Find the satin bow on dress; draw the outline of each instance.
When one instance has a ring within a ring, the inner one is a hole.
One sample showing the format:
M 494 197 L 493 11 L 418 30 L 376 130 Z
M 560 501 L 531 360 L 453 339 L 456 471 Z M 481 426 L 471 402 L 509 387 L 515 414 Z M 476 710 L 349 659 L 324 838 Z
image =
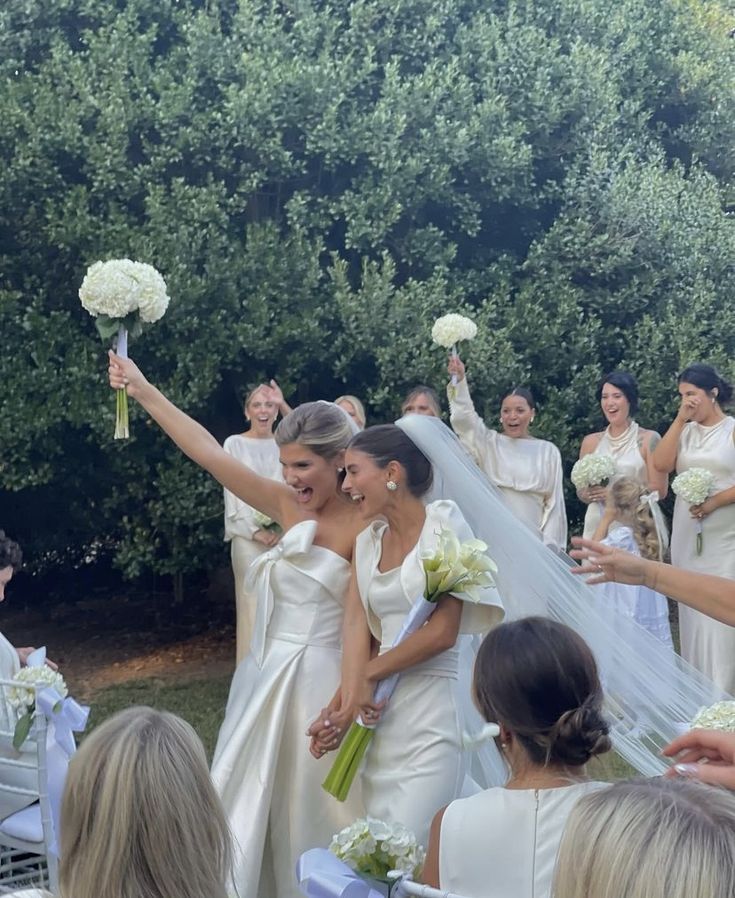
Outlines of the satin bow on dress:
M 317 529 L 317 521 L 304 521 L 285 532 L 277 545 L 254 560 L 251 565 L 247 575 L 246 588 L 257 596 L 256 616 L 251 645 L 251 652 L 258 666 L 262 667 L 265 650 L 265 645 L 268 628 L 274 610 L 274 596 L 271 580 L 274 565 L 281 559 L 294 560 L 308 552 L 313 544 Z

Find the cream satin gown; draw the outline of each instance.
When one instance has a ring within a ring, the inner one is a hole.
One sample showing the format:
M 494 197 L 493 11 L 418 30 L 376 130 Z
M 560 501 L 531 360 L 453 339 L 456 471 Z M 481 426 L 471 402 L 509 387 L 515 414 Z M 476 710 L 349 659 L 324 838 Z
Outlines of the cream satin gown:
M 460 652 L 456 646 L 402 673 L 398 685 L 383 714 L 367 751 L 361 778 L 363 803 L 369 815 L 388 822 L 400 822 L 415 834 L 420 844 L 426 845 L 429 827 L 436 811 L 460 794 L 465 774 L 462 756 L 456 692 Z M 419 555 L 434 549 L 440 528 L 450 529 L 463 541 L 473 536 L 455 502 L 441 500 L 427 505 L 425 522 L 419 541 L 399 567 L 384 573 L 378 571 L 386 522 L 374 522 L 358 536 L 355 549 L 357 583 L 371 632 L 380 643 L 380 653 L 390 649 L 414 600 L 424 593 L 424 574 Z M 480 604 L 464 603 L 461 626 L 461 633 L 484 633 L 502 619 L 503 611 L 499 596 L 494 589 L 484 589 Z
M 472 898 L 549 898 L 558 848 L 569 813 L 580 798 L 607 785 L 599 782 L 585 782 L 563 787 L 539 790 L 492 788 L 470 797 L 452 802 L 444 813 L 441 826 L 439 853 L 440 889 Z
M 471 399 L 466 377 L 455 386 L 450 385 L 447 390 L 450 407 L 450 422 L 454 431 L 487 477 L 501 492 L 508 506 L 516 516 L 541 535 L 544 542 L 565 550 L 567 542 L 567 522 L 563 490 L 563 475 L 561 455 L 552 442 L 533 438 L 512 438 L 488 428 L 476 411 Z
M 313 847 L 327 847 L 333 834 L 363 815 L 359 788 L 354 788 L 345 803 L 338 802 L 320 787 L 335 757 L 330 753 L 318 761 L 309 754 L 306 731 L 340 683 L 342 605 L 350 575 L 350 563 L 330 550 L 313 544 L 317 522 L 303 521 L 286 532 L 278 545 L 259 557 L 251 567 L 249 585 L 259 597 L 251 652 L 236 669 L 214 756 L 212 776 L 224 806 L 234 838 L 234 883 L 239 898 L 303 898 L 295 879 L 295 863 L 302 852 Z
M 613 456 L 616 466 L 616 474 L 611 478 L 611 482 L 624 477 L 632 479 L 644 487 L 648 487 L 648 474 L 646 464 L 641 454 L 639 443 L 640 426 L 632 420 L 629 426 L 619 437 L 612 437 L 609 432 L 609 426 L 604 432 L 597 446 L 592 454 Z M 585 516 L 583 534 L 585 538 L 592 538 L 600 522 L 602 514 L 602 504 L 597 502 L 588 503 Z
M 677 496 L 673 515 L 671 550 L 672 565 L 735 580 L 735 503 L 720 507 L 702 519 L 702 554 L 696 554 L 697 523 L 690 515 L 688 504 Z M 679 603 L 681 655 L 728 693 L 735 694 L 735 629 Z M 694 467 L 703 467 L 715 475 L 715 493 L 735 486 L 735 419 L 729 416 L 709 428 L 692 421 L 683 428 L 679 441 L 676 470 L 678 474 Z
M 224 539 L 231 542 L 231 558 L 236 592 L 236 663 L 240 662 L 248 652 L 255 618 L 255 597 L 246 588 L 247 573 L 252 561 L 266 551 L 266 547 L 252 538 L 260 526 L 254 518 L 254 509 L 225 488 L 224 493 Z M 282 471 L 279 458 L 279 449 L 274 438 L 263 439 L 251 438 L 237 434 L 227 438 L 223 446 L 224 450 L 242 462 L 259 475 L 282 482 Z

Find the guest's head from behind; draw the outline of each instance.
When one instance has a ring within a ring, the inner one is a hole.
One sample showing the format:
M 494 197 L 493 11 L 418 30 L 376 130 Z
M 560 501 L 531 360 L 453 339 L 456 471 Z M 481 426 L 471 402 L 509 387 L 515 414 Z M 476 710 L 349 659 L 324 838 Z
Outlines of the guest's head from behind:
M 384 514 L 400 503 L 420 501 L 431 487 L 433 479 L 432 465 L 401 428 L 393 424 L 371 426 L 352 439 L 345 455 L 345 477 L 343 488 L 360 507 L 363 514 L 368 517 Z
M 631 373 L 621 370 L 615 370 L 605 375 L 600 381 L 597 388 L 597 398 L 604 416 L 608 424 L 622 428 L 626 427 L 637 412 L 638 408 L 639 395 L 637 381 Z
M 366 419 L 366 415 L 363 403 L 355 395 L 345 394 L 334 400 L 335 404 L 344 410 L 354 421 L 360 430 L 365 429 Z
M 265 438 L 272 436 L 272 432 L 278 413 L 278 403 L 273 399 L 271 388 L 264 384 L 259 384 L 247 394 L 244 404 L 244 415 L 250 426 L 249 434 L 254 437 Z
M 340 490 L 343 474 L 345 450 L 356 431 L 356 426 L 349 417 L 333 403 L 318 401 L 301 404 L 281 421 L 275 431 L 275 439 L 280 451 L 280 457 L 285 482 L 295 490 L 298 503 L 311 511 L 321 510 L 329 503 L 340 498 Z
M 507 436 L 514 438 L 527 438 L 529 434 L 529 427 L 533 423 L 536 412 L 536 405 L 533 395 L 530 390 L 524 387 L 515 387 L 502 399 L 500 414 L 500 420 L 503 432 Z
M 712 423 L 713 418 L 721 415 L 722 409 L 730 403 L 733 393 L 733 387 L 712 366 L 702 363 L 694 363 L 683 370 L 678 378 L 678 389 L 682 402 L 686 404 L 688 399 L 692 413 L 688 416 L 689 420 L 707 424 Z
M 402 415 L 415 414 L 419 414 L 436 417 L 441 417 L 441 406 L 438 394 L 433 388 L 425 385 L 418 385 L 409 391 L 402 402 L 401 409 Z
M 22 564 L 22 553 L 19 545 L 5 535 L 4 531 L 0 529 L 0 602 L 5 598 L 5 589 L 15 573 L 19 570 Z
M 527 617 L 501 625 L 490 631 L 479 648 L 474 671 L 474 693 L 477 706 L 483 716 L 500 727 L 498 741 L 513 778 L 535 767 L 554 767 L 573 776 L 580 773 L 589 759 L 610 750 L 609 728 L 602 711 L 602 691 L 595 660 L 589 647 L 577 633 L 567 626 L 543 617 Z
M 569 818 L 560 847 L 553 892 L 554 898 L 731 898 L 735 893 L 735 794 L 689 780 L 654 778 L 619 783 L 584 797 L 577 803 Z
M 136 706 L 114 715 L 86 737 L 70 764 L 61 810 L 60 895 L 64 898 L 184 898 L 226 898 L 231 854 L 229 829 L 210 777 L 204 748 L 191 726 L 173 714 Z
M 657 530 L 652 508 L 653 502 L 649 502 L 649 490 L 634 479 L 622 476 L 608 487 L 606 506 L 615 521 L 631 528 L 635 540 L 642 557 L 649 559 L 660 560 L 666 548 L 661 542 L 662 537 Z M 662 519 L 661 526 L 666 527 Z

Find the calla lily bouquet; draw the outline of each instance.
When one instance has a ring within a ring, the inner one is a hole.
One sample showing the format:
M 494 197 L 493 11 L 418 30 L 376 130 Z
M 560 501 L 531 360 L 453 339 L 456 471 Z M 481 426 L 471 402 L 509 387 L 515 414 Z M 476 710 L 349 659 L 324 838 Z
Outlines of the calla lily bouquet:
M 436 550 L 421 557 L 425 580 L 424 592 L 413 604 L 393 644 L 397 646 L 426 623 L 436 608 L 439 600 L 443 595 L 451 594 L 461 599 L 476 602 L 480 602 L 480 590 L 494 585 L 493 573 L 497 572 L 497 566 L 486 553 L 488 546 L 482 541 L 474 538 L 461 543 L 455 533 L 443 528 L 439 531 Z M 366 725 L 359 716 L 348 731 L 323 786 L 326 791 L 342 802 L 346 799 L 363 757 L 374 733 L 374 725 Z M 378 683 L 374 695 L 374 702 L 379 703 L 388 701 L 396 688 L 400 675 L 396 673 Z

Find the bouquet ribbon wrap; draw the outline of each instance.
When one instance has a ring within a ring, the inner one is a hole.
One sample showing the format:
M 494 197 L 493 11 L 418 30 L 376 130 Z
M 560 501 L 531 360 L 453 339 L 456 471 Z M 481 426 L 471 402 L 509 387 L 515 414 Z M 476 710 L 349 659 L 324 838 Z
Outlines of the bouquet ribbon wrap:
M 365 880 L 345 863 L 337 858 L 327 849 L 316 848 L 304 852 L 297 862 L 296 875 L 301 891 L 309 898 L 383 898 L 382 894 L 375 889 Z

